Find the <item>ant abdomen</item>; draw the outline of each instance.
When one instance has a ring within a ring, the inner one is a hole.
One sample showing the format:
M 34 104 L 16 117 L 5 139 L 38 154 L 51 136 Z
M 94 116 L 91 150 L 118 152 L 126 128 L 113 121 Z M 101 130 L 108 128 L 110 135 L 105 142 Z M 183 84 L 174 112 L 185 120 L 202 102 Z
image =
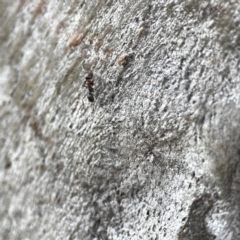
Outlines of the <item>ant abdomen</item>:
M 87 97 L 90 102 L 94 102 L 94 96 L 92 92 L 89 92 L 87 95 Z

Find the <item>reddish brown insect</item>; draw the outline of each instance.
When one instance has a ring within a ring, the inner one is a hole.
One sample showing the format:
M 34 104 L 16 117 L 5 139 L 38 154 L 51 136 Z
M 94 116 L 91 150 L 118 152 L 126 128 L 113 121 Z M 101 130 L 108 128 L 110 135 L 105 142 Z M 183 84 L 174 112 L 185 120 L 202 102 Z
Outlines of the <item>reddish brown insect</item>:
M 92 79 L 93 79 L 93 73 L 91 72 L 89 72 L 85 79 L 84 83 L 83 84 L 84 87 L 88 88 L 89 91 L 87 97 L 90 102 L 94 102 L 94 97 L 93 93 L 94 91 L 93 87 L 94 83 Z

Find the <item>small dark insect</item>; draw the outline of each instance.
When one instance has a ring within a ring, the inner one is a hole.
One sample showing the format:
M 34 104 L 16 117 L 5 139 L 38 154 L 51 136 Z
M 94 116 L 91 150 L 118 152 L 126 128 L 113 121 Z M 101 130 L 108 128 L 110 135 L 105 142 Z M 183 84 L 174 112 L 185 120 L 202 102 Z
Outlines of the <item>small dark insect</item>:
M 87 95 L 87 97 L 90 102 L 94 102 L 94 93 L 93 95 L 94 90 L 93 87 L 94 83 L 92 79 L 93 79 L 93 73 L 91 72 L 89 72 L 85 79 L 84 83 L 83 84 L 84 87 L 88 88 L 88 92 L 89 91 Z

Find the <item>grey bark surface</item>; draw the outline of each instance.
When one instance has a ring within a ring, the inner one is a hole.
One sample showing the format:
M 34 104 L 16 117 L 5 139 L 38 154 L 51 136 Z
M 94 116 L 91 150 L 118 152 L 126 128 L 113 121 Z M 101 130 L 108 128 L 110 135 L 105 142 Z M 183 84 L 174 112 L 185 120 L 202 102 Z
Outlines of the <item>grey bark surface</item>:
M 240 84 L 240 26 L 240 1 L 156 0 L 113 0 L 14 1 L 0 0 L 0 239 L 79 239 L 90 240 L 104 239 L 199 240 L 210 239 L 231 240 L 240 239 L 239 205 L 240 201 Z M 94 103 L 89 102 L 87 98 L 88 89 L 82 86 L 90 70 L 94 76 Z

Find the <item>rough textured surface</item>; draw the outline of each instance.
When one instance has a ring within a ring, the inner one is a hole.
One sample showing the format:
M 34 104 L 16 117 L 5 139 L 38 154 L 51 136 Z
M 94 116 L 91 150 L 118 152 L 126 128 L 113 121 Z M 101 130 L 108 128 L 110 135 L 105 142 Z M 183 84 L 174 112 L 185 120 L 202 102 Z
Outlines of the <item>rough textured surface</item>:
M 152 239 L 187 240 L 218 239 L 231 240 L 240 239 L 239 205 L 240 195 L 239 183 L 240 179 L 240 89 L 239 76 L 240 26 L 240 1 L 156 0 L 110 0 L 14 1 L 0 0 L 0 177 L 0 239 L 115 239 Z M 88 102 L 86 95 L 88 90 L 82 86 L 85 78 L 90 70 L 94 75 L 95 103 Z

